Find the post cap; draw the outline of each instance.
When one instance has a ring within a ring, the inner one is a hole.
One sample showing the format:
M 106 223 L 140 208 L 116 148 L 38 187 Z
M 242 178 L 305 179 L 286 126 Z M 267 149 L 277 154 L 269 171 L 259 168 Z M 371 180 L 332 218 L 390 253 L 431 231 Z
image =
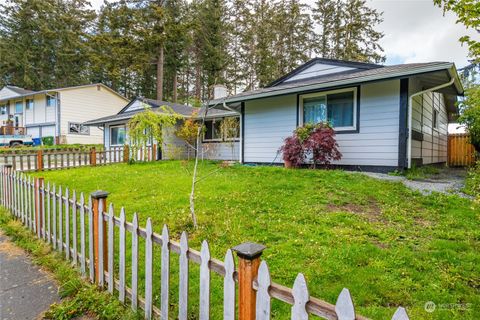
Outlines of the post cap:
M 98 191 L 93 192 L 90 194 L 93 199 L 100 199 L 107 198 L 107 197 L 109 193 L 105 191 L 98 190 Z
M 236 251 L 238 256 L 244 259 L 251 260 L 252 260 L 262 255 L 263 250 L 267 247 L 261 244 L 250 242 L 246 242 L 232 248 L 232 250 Z

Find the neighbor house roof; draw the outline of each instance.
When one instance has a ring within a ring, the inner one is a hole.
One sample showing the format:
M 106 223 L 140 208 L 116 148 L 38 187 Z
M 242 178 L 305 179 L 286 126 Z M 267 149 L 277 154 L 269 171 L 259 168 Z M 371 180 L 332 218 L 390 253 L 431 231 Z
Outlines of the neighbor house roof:
M 33 93 L 35 91 L 25 89 L 23 88 L 11 85 L 6 85 L 5 87 L 14 92 L 18 94 L 18 95 L 22 95 L 29 94 Z
M 431 79 L 426 79 L 433 84 L 437 82 L 443 83 L 455 77 L 455 84 L 450 88 L 445 89 L 446 93 L 454 95 L 463 94 L 463 88 L 459 78 L 454 64 L 447 62 L 432 62 L 430 63 L 416 63 L 385 66 L 362 64 L 362 67 L 356 67 L 350 71 L 330 74 L 287 82 L 283 82 L 286 78 L 306 66 L 302 65 L 291 73 L 275 81 L 267 87 L 255 90 L 243 92 L 239 94 L 220 99 L 210 101 L 210 105 L 216 105 L 224 103 L 234 103 L 261 98 L 303 92 L 307 92 L 313 90 L 349 85 L 354 85 L 374 81 L 402 78 L 417 75 L 431 75 Z
M 109 91 L 126 100 L 127 100 L 124 96 L 107 86 L 101 83 L 92 83 L 94 84 L 89 84 L 74 86 L 58 88 L 49 89 L 37 91 L 27 90 L 19 87 L 7 85 L 6 87 L 11 90 L 17 93 L 18 95 L 10 97 L 6 97 L 0 100 L 0 102 L 19 98 L 26 97 L 38 94 L 42 94 L 51 92 L 55 92 L 71 90 L 88 87 L 97 86 L 101 86 Z
M 136 114 L 146 110 L 143 108 L 127 111 L 130 106 L 135 102 L 139 100 L 148 105 L 152 111 L 157 112 L 165 113 L 161 107 L 166 106 L 172 109 L 176 113 L 186 118 L 192 117 L 197 118 L 204 114 L 205 108 L 197 108 L 181 104 L 164 101 L 138 97 L 132 100 L 117 114 L 92 120 L 85 122 L 84 125 L 94 126 L 97 125 L 131 119 Z M 210 118 L 239 115 L 236 112 L 213 109 L 209 109 L 206 118 Z

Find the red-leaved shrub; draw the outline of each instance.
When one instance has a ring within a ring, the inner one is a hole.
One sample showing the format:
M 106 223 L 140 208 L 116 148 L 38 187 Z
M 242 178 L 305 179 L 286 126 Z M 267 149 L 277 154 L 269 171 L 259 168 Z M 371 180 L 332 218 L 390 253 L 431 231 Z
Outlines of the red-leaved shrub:
M 332 127 L 327 123 L 321 123 L 314 125 L 308 124 L 295 130 L 292 136 L 288 137 L 284 140 L 284 145 L 279 149 L 283 154 L 283 159 L 286 163 L 290 163 L 294 167 L 299 167 L 309 159 L 311 159 L 314 167 L 317 165 L 329 165 L 332 161 L 341 159 L 342 155 L 338 149 L 338 145 L 335 138 L 335 133 Z

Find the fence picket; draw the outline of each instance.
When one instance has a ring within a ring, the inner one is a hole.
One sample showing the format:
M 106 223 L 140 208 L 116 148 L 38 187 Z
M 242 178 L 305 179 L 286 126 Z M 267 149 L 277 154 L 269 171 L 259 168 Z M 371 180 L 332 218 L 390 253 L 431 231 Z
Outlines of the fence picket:
M 234 276 L 235 268 L 234 260 L 232 252 L 230 249 L 228 249 L 225 256 L 224 263 L 225 267 L 224 286 L 224 320 L 235 320 L 235 281 L 233 277 Z
M 51 205 L 50 200 L 51 202 L 51 196 L 50 192 L 51 190 L 50 186 L 50 182 L 47 182 L 46 197 L 46 213 L 47 219 L 47 240 L 48 244 L 51 244 Z
M 200 307 L 199 305 L 200 313 L 200 320 L 208 320 L 210 315 L 210 275 L 209 262 L 211 257 L 209 249 L 208 242 L 204 240 L 202 243 L 201 251 L 200 278 Z
M 63 224 L 62 203 L 63 205 L 62 196 L 62 188 L 63 187 L 59 186 L 58 197 L 58 245 L 58 249 L 61 253 L 63 249 Z
M 131 256 L 131 306 L 133 311 L 137 310 L 138 300 L 137 296 L 138 284 L 138 218 L 137 213 L 134 213 L 132 224 L 132 233 Z
M 89 271 L 90 281 L 93 283 L 95 279 L 94 260 L 95 260 L 94 255 L 94 237 L 93 226 L 94 222 L 93 219 L 92 199 L 90 195 L 89 200 L 88 207 L 89 227 L 88 225 L 89 246 Z
M 69 261 L 70 257 L 70 220 L 69 199 L 69 191 L 68 186 L 65 190 L 65 248 L 66 260 Z
M 188 274 L 189 270 L 187 253 L 188 255 L 188 237 L 185 231 L 181 233 L 180 244 L 179 270 L 179 320 L 187 320 L 188 302 Z
M 126 248 L 125 241 L 126 243 L 125 222 L 125 212 L 123 206 L 121 209 L 120 216 L 119 239 L 119 299 L 122 303 L 125 302 L 125 256 Z
M 153 231 L 152 228 L 152 223 L 150 218 L 148 217 L 146 227 L 145 252 L 145 319 L 152 319 L 152 282 L 153 262 L 153 258 L 152 245 L 153 247 L 152 236 Z
M 409 319 L 408 315 L 404 307 L 398 307 L 391 320 L 409 320 Z
M 85 204 L 83 191 L 80 195 L 80 208 L 79 212 L 80 216 L 80 263 L 82 276 L 86 276 L 86 272 L 85 241 L 86 241 L 85 234 Z
M 114 213 L 113 205 L 111 202 L 109 207 L 108 222 L 108 256 L 107 254 L 108 260 L 108 291 L 113 294 L 114 286 L 114 219 L 113 221 Z
M 56 186 L 57 185 L 53 184 L 53 195 L 52 204 L 53 208 L 52 212 L 53 224 L 52 229 L 53 227 L 53 234 L 52 238 L 53 246 L 56 251 L 58 243 L 57 234 L 57 221 L 56 206 L 57 208 L 56 199 Z
M 31 177 L 29 176 L 28 178 L 27 187 L 28 203 L 29 229 L 32 230 L 33 228 L 32 209 L 32 198 Z M 7 187 L 8 189 L 8 184 Z M 7 205 L 8 207 L 8 202 Z
M 256 299 L 256 320 L 270 320 L 271 299 L 268 291 L 271 284 L 269 269 L 267 263 L 264 261 L 262 261 L 259 268 L 258 273 L 258 287 Z
M 72 203 L 72 247 L 73 245 L 72 256 L 73 263 L 76 267 L 78 260 L 78 251 L 77 239 L 78 235 L 77 230 L 77 201 L 76 192 L 74 189 L 73 193 L 72 198 L 73 196 Z
M 46 219 L 45 212 L 45 184 L 43 179 L 39 179 L 39 196 L 41 215 L 41 227 L 42 237 L 45 241 L 46 239 L 46 228 L 45 217 Z
M 164 225 L 163 228 L 162 233 L 161 268 L 161 319 L 168 320 L 169 302 L 169 264 L 170 260 L 169 249 L 169 233 L 167 225 Z
M 294 283 L 293 290 L 292 289 L 294 299 L 294 303 L 291 310 L 291 320 L 308 320 L 309 316 L 306 310 L 306 305 L 309 300 L 309 294 L 306 281 L 304 275 L 301 273 L 299 273 L 296 278 Z
M 98 262 L 98 271 L 99 269 L 98 276 L 99 274 L 98 285 L 101 287 L 105 286 L 104 285 L 104 262 L 105 264 L 104 257 L 104 231 L 105 233 L 104 226 L 104 218 L 103 214 L 104 210 L 103 205 L 104 201 L 99 201 L 98 210 L 98 218 L 97 222 L 98 226 L 98 258 L 97 256 Z
M 353 302 L 351 298 L 349 290 L 346 288 L 344 288 L 339 295 L 335 306 L 335 310 L 337 314 L 338 320 L 354 320 L 355 318 L 355 314 Z

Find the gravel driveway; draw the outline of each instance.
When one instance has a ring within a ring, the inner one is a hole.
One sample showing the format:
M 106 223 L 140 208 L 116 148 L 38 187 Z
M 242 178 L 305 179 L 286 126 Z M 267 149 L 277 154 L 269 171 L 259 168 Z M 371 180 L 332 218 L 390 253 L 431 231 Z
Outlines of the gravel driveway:
M 418 191 L 425 195 L 431 194 L 432 192 L 436 192 L 448 194 L 456 194 L 462 197 L 471 199 L 474 198 L 462 192 L 464 186 L 466 171 L 465 169 L 449 168 L 444 168 L 437 174 L 432 175 L 427 178 L 419 180 L 410 180 L 403 176 L 397 176 L 381 173 L 363 172 L 361 173 L 370 177 L 382 180 L 398 182 L 401 182 L 410 189 Z

